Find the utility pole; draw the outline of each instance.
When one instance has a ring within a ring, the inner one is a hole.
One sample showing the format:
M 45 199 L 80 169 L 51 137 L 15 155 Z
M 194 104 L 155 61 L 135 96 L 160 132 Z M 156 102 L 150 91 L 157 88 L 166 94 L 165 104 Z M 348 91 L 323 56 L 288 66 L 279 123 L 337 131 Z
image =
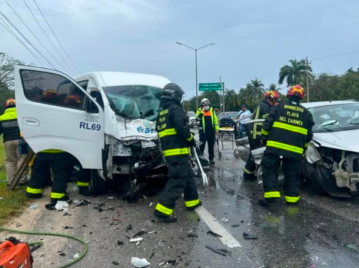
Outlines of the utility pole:
M 309 64 L 308 57 L 306 57 L 306 85 L 307 89 L 306 87 L 307 93 L 307 101 L 309 104 L 310 100 L 309 84 Z
M 224 82 L 221 82 L 222 86 L 223 100 L 223 111 L 224 113 L 226 109 L 225 108 L 225 86 Z

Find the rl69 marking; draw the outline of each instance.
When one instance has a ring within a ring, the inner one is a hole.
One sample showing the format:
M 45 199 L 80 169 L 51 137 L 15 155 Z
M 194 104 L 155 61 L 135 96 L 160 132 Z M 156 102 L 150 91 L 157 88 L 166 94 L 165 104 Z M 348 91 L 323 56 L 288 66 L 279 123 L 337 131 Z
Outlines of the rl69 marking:
M 96 131 L 100 131 L 101 129 L 101 125 L 99 124 L 93 124 L 84 122 L 80 122 L 80 126 L 79 128 L 90 130 Z

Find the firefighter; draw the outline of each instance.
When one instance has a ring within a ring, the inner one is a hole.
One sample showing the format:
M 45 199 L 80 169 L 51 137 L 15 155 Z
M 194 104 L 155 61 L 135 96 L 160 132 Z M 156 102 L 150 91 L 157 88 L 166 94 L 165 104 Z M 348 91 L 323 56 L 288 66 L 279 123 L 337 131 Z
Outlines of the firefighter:
M 30 198 L 40 198 L 43 196 L 42 192 L 42 188 L 44 188 L 45 184 L 48 174 L 49 167 L 50 167 L 54 175 L 52 186 L 51 197 L 51 203 L 55 205 L 58 200 L 68 200 L 69 198 L 66 194 L 67 182 L 69 181 L 71 169 L 70 168 L 71 162 L 69 154 L 63 151 L 55 149 L 48 149 L 40 152 L 36 154 L 36 157 L 32 167 L 32 171 L 31 175 L 26 192 L 26 196 Z M 43 92 L 41 100 L 46 103 L 57 103 L 57 99 L 58 95 L 56 91 L 51 89 Z
M 251 118 L 252 120 L 259 119 L 265 119 L 268 115 L 272 108 L 278 103 L 280 99 L 280 95 L 275 91 L 271 90 L 264 93 L 264 98 L 260 104 L 255 110 Z M 250 149 L 253 150 L 257 148 L 262 146 L 261 141 L 261 132 L 262 122 L 258 122 L 253 124 L 253 129 L 250 129 L 247 134 L 248 136 L 251 135 Z M 256 165 L 253 158 L 252 154 L 249 154 L 245 167 L 244 166 L 243 178 L 247 180 L 251 180 L 255 179 L 254 173 L 256 168 Z
M 24 158 L 18 154 L 18 150 L 19 140 L 21 139 L 19 126 L 18 125 L 16 109 L 16 103 L 15 99 L 11 98 L 6 101 L 5 105 L 5 109 L 4 113 L 0 117 L 0 135 L 3 134 L 3 139 L 5 150 L 5 164 L 7 176 L 7 185 L 9 186 L 13 180 L 17 171 L 21 164 Z M 27 180 L 27 175 L 25 171 L 18 184 L 22 185 L 26 184 Z
M 157 119 L 156 129 L 159 134 L 162 152 L 168 165 L 168 172 L 169 180 L 164 190 L 154 211 L 154 215 L 162 221 L 167 223 L 176 222 L 177 220 L 173 213 L 176 201 L 184 192 L 184 199 L 187 210 L 191 211 L 198 207 L 202 204 L 198 196 L 197 188 L 195 183 L 193 170 L 189 160 L 189 146 L 197 146 L 193 134 L 191 134 L 186 116 L 180 103 L 184 92 L 179 86 L 171 82 L 165 86 L 161 100 L 161 109 Z
M 272 110 L 266 118 L 261 131 L 262 135 L 262 141 L 266 146 L 266 150 L 262 159 L 263 173 L 264 200 L 260 200 L 260 204 L 265 205 L 269 202 L 279 201 L 281 196 L 279 191 L 278 182 L 278 170 L 282 157 L 283 170 L 285 178 L 284 189 L 285 200 L 287 204 L 296 204 L 300 198 L 299 194 L 301 170 L 301 162 L 302 156 L 313 136 L 312 131 L 312 126 L 314 125 L 313 116 L 307 109 L 300 105 L 300 100 L 302 100 L 305 94 L 304 90 L 300 85 L 296 85 L 289 88 L 287 93 L 288 101 L 280 104 Z
M 212 107 L 210 107 L 210 102 L 207 98 L 201 99 L 201 106 L 196 113 L 196 117 L 199 122 L 199 139 L 202 144 L 200 146 L 200 150 L 203 155 L 205 147 L 207 141 L 208 149 L 210 164 L 215 164 L 214 159 L 214 146 L 216 137 L 219 131 L 219 126 L 217 116 Z

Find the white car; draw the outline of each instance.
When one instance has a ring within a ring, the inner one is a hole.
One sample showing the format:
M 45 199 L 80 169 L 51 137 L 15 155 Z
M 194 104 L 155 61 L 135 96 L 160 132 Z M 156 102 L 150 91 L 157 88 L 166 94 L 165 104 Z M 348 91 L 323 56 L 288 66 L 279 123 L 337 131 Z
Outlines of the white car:
M 136 183 L 142 179 L 166 173 L 157 171 L 165 166 L 158 145 L 158 135 L 155 129 L 155 121 L 157 117 L 163 87 L 170 82 L 167 78 L 160 76 L 133 73 L 111 72 L 92 72 L 72 78 L 58 71 L 27 66 L 15 66 L 15 91 L 16 95 L 18 120 L 20 129 L 29 145 L 35 153 L 48 149 L 59 149 L 71 154 L 78 160 L 83 168 L 92 170 L 91 183 L 94 193 L 103 192 L 105 180 L 111 180 L 119 178 L 128 182 L 127 188 L 136 193 Z
M 350 100 L 349 101 L 315 102 L 301 104 L 305 107 L 313 114 L 315 124 L 313 128 L 314 136 L 307 149 L 303 157 L 303 174 L 305 179 L 320 193 L 328 193 L 333 196 L 338 197 L 351 197 L 359 194 L 359 144 L 358 140 L 359 132 L 359 102 Z M 262 180 L 262 173 L 260 163 L 265 147 L 261 147 L 251 151 L 257 166 L 257 178 L 260 184 Z M 236 141 L 238 146 L 242 145 L 248 148 L 248 140 L 243 138 Z M 247 123 L 249 127 L 255 123 L 262 122 L 265 120 L 252 120 Z M 244 149 L 243 160 L 248 156 L 248 149 Z M 279 180 L 284 178 L 283 173 L 279 172 Z
M 187 114 L 189 122 L 189 126 L 192 127 L 198 126 L 199 123 L 198 122 L 196 119 L 196 115 L 195 112 L 191 111 L 188 111 Z

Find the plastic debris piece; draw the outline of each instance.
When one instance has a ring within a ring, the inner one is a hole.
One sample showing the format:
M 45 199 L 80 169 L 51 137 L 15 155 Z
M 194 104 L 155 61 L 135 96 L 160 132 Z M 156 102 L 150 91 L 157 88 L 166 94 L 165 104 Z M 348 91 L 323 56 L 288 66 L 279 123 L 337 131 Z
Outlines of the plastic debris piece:
M 136 244 L 136 246 L 140 245 L 141 242 L 139 240 Z
M 132 225 L 130 223 L 126 228 L 126 232 L 132 230 Z
M 146 267 L 150 265 L 151 265 L 144 257 L 143 259 L 136 257 L 132 257 L 131 260 L 131 265 L 132 265 L 138 268 Z
M 84 199 L 85 200 L 81 200 L 76 203 L 75 201 L 77 200 L 74 200 L 74 204 L 76 204 L 75 207 L 84 206 L 86 206 L 92 203 L 88 200 Z
M 148 233 L 148 234 L 159 233 L 156 231 L 151 231 L 149 232 Z
M 114 198 L 111 196 L 106 198 L 109 200 L 112 200 Z
M 36 209 L 40 206 L 37 204 L 32 204 L 30 207 L 30 209 Z
M 230 219 L 222 218 L 221 221 L 225 223 L 227 223 L 229 220 Z
M 120 264 L 116 261 L 113 261 L 112 264 L 114 265 L 118 265 Z
M 169 264 L 176 265 L 177 261 L 175 260 L 170 260 L 163 262 L 158 265 L 161 266 Z
M 118 240 L 117 245 L 121 246 L 125 244 L 124 243 L 123 241 L 119 241 Z
M 149 206 L 150 208 L 153 204 L 154 203 L 150 202 Z
M 78 259 L 80 256 L 79 252 L 78 254 L 77 252 L 74 256 L 74 259 Z
M 134 238 L 138 236 L 143 236 L 141 235 L 149 233 L 143 230 L 139 232 L 134 235 L 133 234 L 133 238 Z
M 243 235 L 244 239 L 258 239 L 258 236 L 256 234 L 252 233 L 248 233 L 244 232 Z
M 134 238 L 130 239 L 130 243 L 135 243 L 136 241 L 136 243 L 141 241 L 144 239 L 140 237 L 136 237 L 138 238 Z
M 208 234 L 213 236 L 216 237 L 222 237 L 222 236 L 218 234 L 211 231 L 207 231 L 207 236 Z
M 205 246 L 206 248 L 216 253 L 226 257 L 226 254 L 223 252 L 214 248 L 209 246 Z
M 56 210 L 59 211 L 67 211 L 69 207 L 69 204 L 65 201 L 57 201 L 55 207 Z

